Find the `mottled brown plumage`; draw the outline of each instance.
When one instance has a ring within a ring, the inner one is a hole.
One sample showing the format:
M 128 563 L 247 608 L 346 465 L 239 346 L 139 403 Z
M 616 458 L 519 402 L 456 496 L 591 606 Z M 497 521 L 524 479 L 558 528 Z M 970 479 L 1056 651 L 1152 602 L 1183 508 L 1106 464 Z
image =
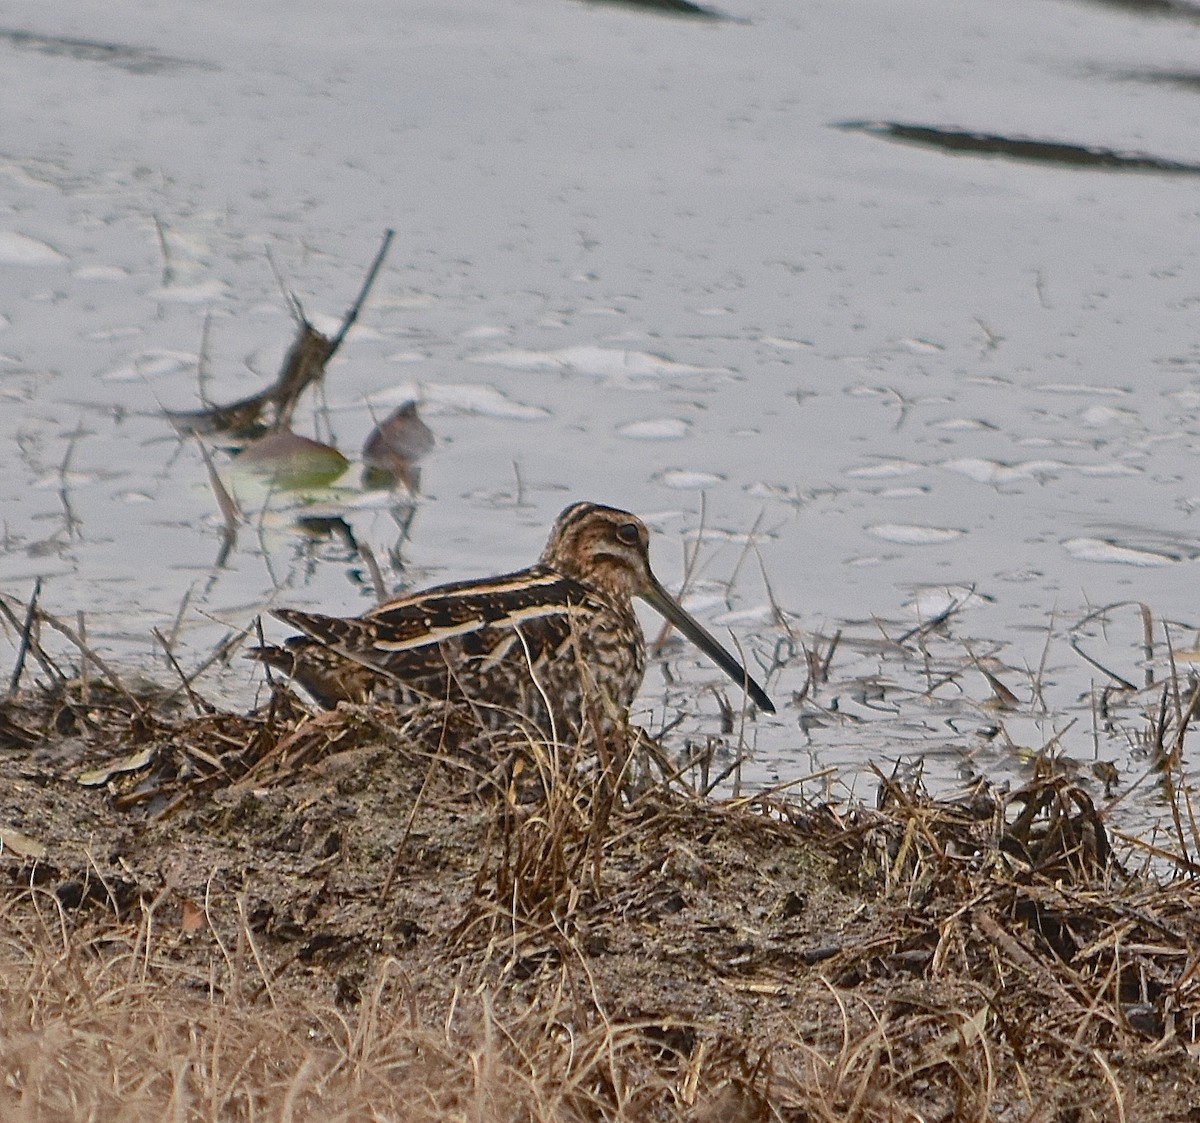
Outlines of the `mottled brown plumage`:
M 255 657 L 285 672 L 323 707 L 381 696 L 405 704 L 434 699 L 472 708 L 484 729 L 520 727 L 550 739 L 574 738 L 598 720 L 605 729 L 633 703 L 645 670 L 645 641 L 631 601 L 636 595 L 647 601 L 716 662 L 762 709 L 774 711 L 769 698 L 731 655 L 668 595 L 649 569 L 647 527 L 631 513 L 590 503 L 575 503 L 560 514 L 539 561 L 531 567 L 499 577 L 446 584 L 394 600 L 352 619 L 281 609 L 274 615 L 305 634 L 254 652 Z

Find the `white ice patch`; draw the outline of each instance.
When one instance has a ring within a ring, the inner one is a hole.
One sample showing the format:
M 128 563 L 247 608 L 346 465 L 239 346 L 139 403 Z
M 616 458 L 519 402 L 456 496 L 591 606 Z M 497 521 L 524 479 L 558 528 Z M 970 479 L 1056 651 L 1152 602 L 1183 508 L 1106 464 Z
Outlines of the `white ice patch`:
M 100 478 L 98 473 L 70 471 L 63 472 L 57 470 L 37 479 L 32 485 L 35 490 L 49 490 L 67 487 L 85 486 L 94 483 Z
M 956 417 L 943 419 L 933 423 L 931 427 L 941 430 L 950 432 L 963 431 L 996 430 L 997 426 L 982 419 L 965 417 Z
M 483 324 L 465 330 L 460 333 L 460 338 L 467 340 L 487 340 L 506 337 L 511 334 L 511 329 L 495 325 Z
M 405 383 L 373 394 L 369 398 L 371 405 L 397 405 L 416 399 L 424 411 L 432 415 L 455 413 L 491 417 L 499 419 L 524 421 L 537 420 L 550 416 L 550 410 L 513 401 L 493 386 L 486 384 Z
M 911 461 L 896 459 L 846 470 L 845 475 L 857 479 L 883 479 L 900 477 L 911 474 L 922 469 L 924 465 Z
M 25 266 L 33 267 L 53 264 L 60 261 L 65 260 L 63 255 L 46 243 L 28 236 L 12 231 L 0 231 L 0 265 Z
M 799 350 L 812 347 L 811 343 L 806 341 L 783 337 L 771 336 L 762 337 L 761 343 L 783 350 Z
M 338 494 L 337 501 L 329 504 L 313 504 L 304 506 L 305 513 L 335 517 L 347 510 L 358 511 L 391 510 L 397 506 L 397 498 L 395 492 L 384 489 L 356 492 L 350 489 L 344 489 L 344 494 Z
M 774 623 L 777 619 L 777 612 L 768 602 L 759 605 L 726 612 L 711 618 L 712 625 L 719 627 L 733 627 L 749 625 Z
M 470 356 L 469 361 L 533 372 L 567 371 L 599 378 L 623 377 L 664 379 L 712 374 L 728 375 L 733 372 L 726 368 L 697 366 L 674 361 L 664 356 L 642 351 L 604 348 L 592 345 L 581 345 L 550 351 L 517 350 L 490 352 Z
M 446 407 L 457 412 L 506 420 L 531 421 L 549 417 L 551 412 L 543 407 L 534 406 L 511 400 L 493 386 L 485 384 L 441 384 L 427 383 L 422 385 L 424 401 Z
M 133 325 L 125 325 L 101 329 L 84 334 L 82 338 L 89 341 L 108 341 L 136 336 L 144 333 L 144 328 Z
M 912 598 L 905 602 L 905 607 L 913 610 L 923 619 L 930 619 L 950 610 L 982 603 L 982 599 L 972 588 L 965 586 L 932 586 L 919 589 Z
M 130 356 L 124 364 L 97 375 L 101 382 L 128 382 L 165 376 L 182 370 L 197 368 L 200 358 L 196 353 L 159 350 L 152 350 Z
M 946 470 L 963 475 L 978 482 L 995 485 L 1015 482 L 1020 480 L 1049 478 L 1070 465 L 1054 460 L 1033 460 L 1009 464 L 980 458 L 962 458 L 943 462 L 941 466 Z
M 402 364 L 411 364 L 423 362 L 427 360 L 429 356 L 425 353 L 412 350 L 406 350 L 393 353 L 385 357 L 387 361 Z
M 1134 412 L 1109 406 L 1096 405 L 1084 410 L 1080 415 L 1080 423 L 1087 428 L 1099 428 L 1112 424 L 1130 424 L 1137 421 L 1137 416 Z
M 1080 383 L 1050 383 L 1033 387 L 1039 392 L 1066 395 L 1095 396 L 1126 396 L 1131 393 L 1130 389 L 1117 387 L 1106 387 Z
M 618 427 L 616 431 L 619 436 L 629 439 L 644 441 L 667 440 L 677 440 L 686 437 L 690 427 L 686 420 L 674 418 L 657 418 L 628 423 Z
M 1064 541 L 1063 546 L 1070 555 L 1079 560 L 1130 565 L 1141 567 L 1159 567 L 1177 562 L 1179 558 L 1168 554 L 1121 545 L 1107 540 L 1087 537 L 1079 537 Z
M 653 477 L 655 481 L 669 488 L 683 490 L 702 489 L 723 482 L 725 477 L 719 474 L 694 470 L 678 469 L 667 469 L 657 474 Z
M 680 603 L 688 613 L 698 618 L 704 618 L 710 616 L 715 610 L 726 610 L 728 601 L 726 594 L 722 592 L 699 590 L 694 590 L 681 598 Z
M 153 290 L 147 294 L 150 298 L 166 304 L 196 305 L 213 302 L 224 297 L 228 287 L 224 282 L 217 279 L 209 279 L 192 285 L 169 285 Z
M 905 545 L 935 545 L 949 542 L 962 536 L 965 532 L 961 529 L 933 527 L 909 524 L 889 524 L 872 525 L 865 528 L 868 534 L 885 541 Z
M 379 291 L 372 295 L 368 303 L 370 308 L 377 311 L 394 310 L 410 311 L 416 309 L 424 309 L 434 306 L 436 299 L 432 294 L 418 291 L 396 292 L 391 293 Z
M 72 276 L 77 280 L 90 283 L 104 283 L 120 281 L 127 279 L 129 275 L 128 270 L 118 266 L 102 266 L 94 266 L 82 267 L 72 270 Z
M 707 542 L 729 543 L 744 546 L 763 539 L 773 537 L 773 535 L 763 532 L 754 534 L 715 527 L 704 527 L 697 532 L 696 536 L 699 541 Z
M 1082 476 L 1093 478 L 1128 477 L 1142 474 L 1142 469 L 1132 465 L 1117 463 L 1089 465 L 1079 466 L 1078 470 Z

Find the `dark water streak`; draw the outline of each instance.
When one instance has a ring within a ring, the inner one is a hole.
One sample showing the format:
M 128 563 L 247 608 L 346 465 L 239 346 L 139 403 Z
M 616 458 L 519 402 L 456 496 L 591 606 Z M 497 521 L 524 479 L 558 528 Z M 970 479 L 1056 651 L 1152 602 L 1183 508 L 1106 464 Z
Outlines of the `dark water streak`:
M 47 55 L 101 63 L 137 74 L 150 74 L 187 67 L 197 67 L 214 70 L 219 68 L 210 63 L 164 55 L 150 49 L 115 43 L 72 37 L 42 34 L 24 30 L 0 28 L 0 39 L 19 49 L 32 50 Z
M 1085 146 L 1059 141 L 1049 141 L 928 125 L 885 121 L 849 121 L 835 123 L 833 127 L 850 131 L 857 131 L 899 142 L 934 148 L 950 153 L 1005 158 L 1027 162 L 1074 168 L 1119 171 L 1157 172 L 1169 174 L 1200 175 L 1200 165 L 1170 160 L 1143 153 L 1125 153 L 1106 148 Z

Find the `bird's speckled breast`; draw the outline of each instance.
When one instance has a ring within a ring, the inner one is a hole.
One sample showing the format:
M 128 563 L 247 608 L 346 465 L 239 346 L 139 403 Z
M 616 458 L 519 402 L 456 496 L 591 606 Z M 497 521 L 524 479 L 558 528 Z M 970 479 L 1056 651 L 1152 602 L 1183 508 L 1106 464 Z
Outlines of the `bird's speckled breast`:
M 640 687 L 645 670 L 644 641 L 632 604 L 622 605 L 596 592 L 579 588 L 561 603 L 559 611 L 523 619 L 503 620 L 438 644 L 440 657 L 419 668 L 409 665 L 403 678 L 394 679 L 383 689 L 399 702 L 412 702 L 418 697 L 443 697 L 454 705 L 469 704 L 482 724 L 495 730 L 511 725 L 517 715 L 547 739 L 575 739 L 598 721 L 602 729 L 611 728 L 617 715 L 629 709 Z

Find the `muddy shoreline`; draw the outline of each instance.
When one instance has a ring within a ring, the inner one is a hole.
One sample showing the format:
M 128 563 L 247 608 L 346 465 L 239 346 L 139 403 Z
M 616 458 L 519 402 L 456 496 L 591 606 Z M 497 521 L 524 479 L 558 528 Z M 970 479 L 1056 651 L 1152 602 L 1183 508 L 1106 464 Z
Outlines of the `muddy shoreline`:
M 148 1118 L 169 1100 L 189 1118 L 312 1118 L 722 1119 L 911 1119 L 1186 1120 L 1198 1118 L 1200 892 L 1184 870 L 1167 884 L 1136 871 L 1137 852 L 1117 854 L 1088 797 L 1062 777 L 1044 776 L 1006 798 L 981 786 L 967 799 L 942 803 L 882 777 L 878 808 L 802 805 L 777 799 L 712 802 L 664 780 L 647 757 L 619 774 L 534 756 L 496 778 L 471 759 L 438 751 L 420 717 L 350 708 L 314 716 L 285 701 L 253 715 L 185 713 L 93 683 L 50 691 L 28 689 L 0 707 L 0 830 L 4 830 L 0 1026 L 0 1119 Z

